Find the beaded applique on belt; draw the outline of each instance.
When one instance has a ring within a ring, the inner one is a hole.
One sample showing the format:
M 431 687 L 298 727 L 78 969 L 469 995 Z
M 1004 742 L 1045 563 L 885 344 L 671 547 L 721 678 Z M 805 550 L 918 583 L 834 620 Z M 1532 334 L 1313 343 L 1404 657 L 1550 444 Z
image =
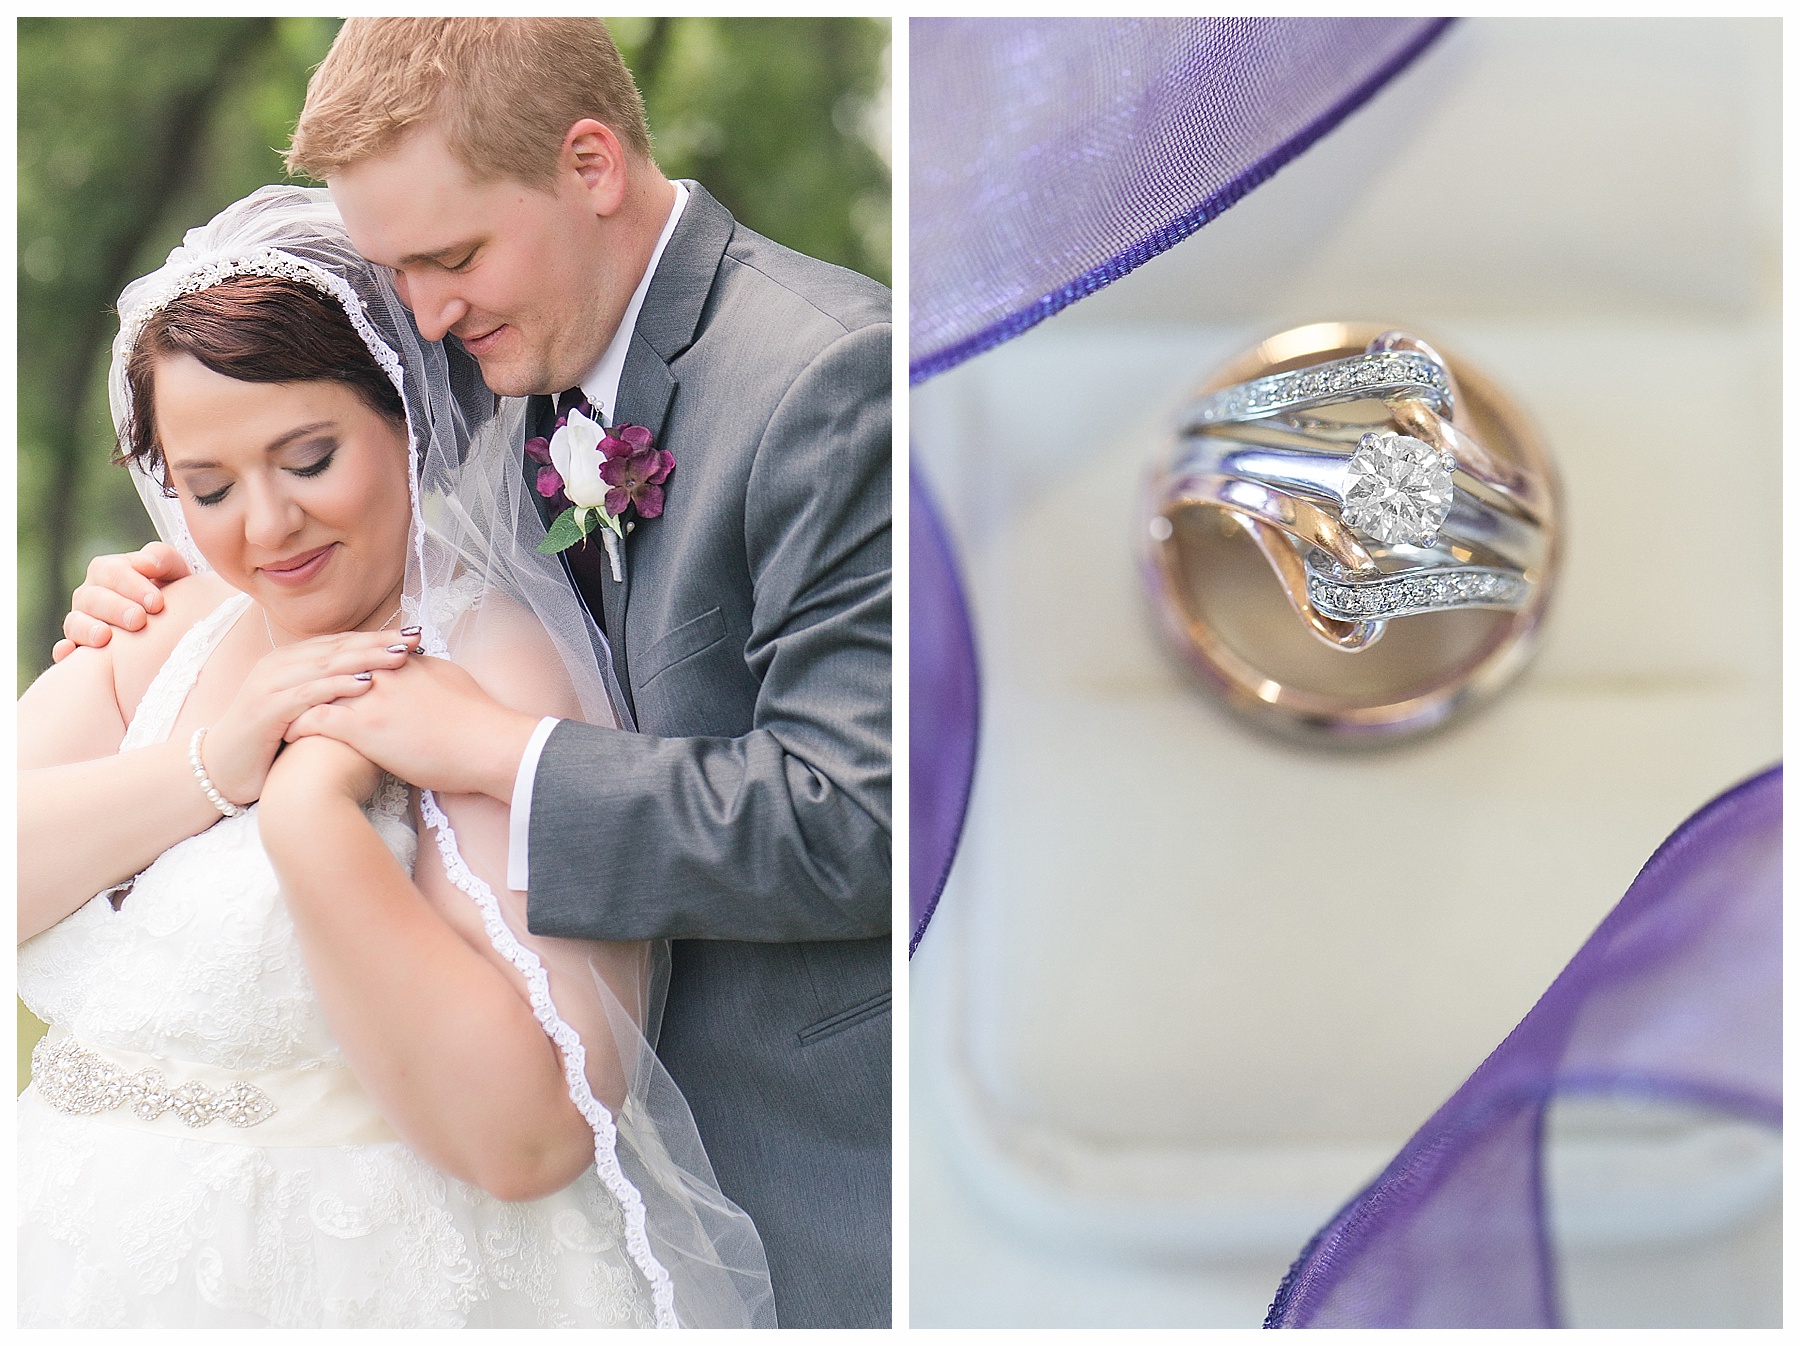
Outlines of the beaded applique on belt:
M 277 1114 L 277 1106 L 260 1088 L 243 1081 L 221 1090 L 195 1081 L 171 1086 L 161 1071 L 148 1068 L 128 1073 L 67 1036 L 53 1042 L 48 1038 L 39 1041 L 32 1052 L 32 1077 L 42 1102 L 60 1111 L 85 1116 L 123 1107 L 148 1122 L 172 1111 L 186 1126 L 197 1129 L 219 1120 L 238 1128 L 254 1127 Z

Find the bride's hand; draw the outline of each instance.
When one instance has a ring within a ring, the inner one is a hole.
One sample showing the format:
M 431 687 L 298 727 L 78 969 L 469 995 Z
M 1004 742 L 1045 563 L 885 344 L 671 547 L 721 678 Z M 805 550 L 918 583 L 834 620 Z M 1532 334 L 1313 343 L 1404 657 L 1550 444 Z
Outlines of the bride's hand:
M 286 747 L 270 769 L 263 789 L 262 806 L 265 813 L 280 812 L 294 800 L 314 801 L 334 794 L 361 805 L 374 796 L 381 770 L 352 748 L 332 739 L 312 737 Z
M 215 787 L 230 801 L 245 806 L 261 797 L 273 762 L 293 721 L 315 706 L 364 695 L 374 685 L 356 674 L 402 667 L 408 658 L 407 652 L 394 652 L 395 644 L 417 649 L 417 640 L 388 632 L 352 632 L 300 641 L 271 651 L 255 664 L 227 711 L 209 728 L 201 749 L 204 766 Z

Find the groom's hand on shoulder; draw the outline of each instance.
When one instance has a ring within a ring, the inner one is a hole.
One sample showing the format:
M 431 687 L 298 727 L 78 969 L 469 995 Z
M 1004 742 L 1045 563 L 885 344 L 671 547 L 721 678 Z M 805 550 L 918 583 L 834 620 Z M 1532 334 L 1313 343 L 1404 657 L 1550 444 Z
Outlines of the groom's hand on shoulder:
M 519 764 L 540 717 L 510 707 L 493 698 L 466 669 L 450 661 L 415 654 L 398 670 L 375 670 L 372 689 L 363 695 L 314 707 L 295 720 L 286 734 L 290 742 L 315 734 L 338 739 L 395 776 L 418 787 L 450 794 L 483 794 L 510 803 Z
M 53 647 L 53 661 L 60 662 L 79 646 L 102 647 L 109 642 L 113 628 L 132 632 L 143 629 L 150 615 L 163 609 L 162 587 L 188 575 L 190 569 L 174 547 L 161 541 L 149 543 L 137 552 L 99 556 L 89 563 L 86 581 L 73 593 L 72 610 L 63 621 L 64 638 Z

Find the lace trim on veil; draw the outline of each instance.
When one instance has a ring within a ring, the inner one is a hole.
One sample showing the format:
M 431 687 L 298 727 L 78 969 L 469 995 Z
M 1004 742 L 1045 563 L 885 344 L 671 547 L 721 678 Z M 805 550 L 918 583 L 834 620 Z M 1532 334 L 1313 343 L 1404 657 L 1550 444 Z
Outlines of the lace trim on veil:
M 453 827 L 429 790 L 420 790 L 421 812 L 434 836 L 447 876 L 478 905 L 489 941 L 526 979 L 531 1007 L 541 1027 L 560 1051 L 569 1095 L 594 1133 L 595 1170 L 618 1203 L 624 1217 L 626 1249 L 650 1286 L 658 1328 L 679 1328 L 674 1311 L 672 1278 L 651 1249 L 646 1230 L 646 1210 L 641 1194 L 624 1172 L 616 1154 L 617 1129 L 611 1113 L 593 1094 L 586 1076 L 585 1047 L 577 1031 L 559 1015 L 549 990 L 547 975 L 538 956 L 519 942 L 505 921 L 491 887 L 464 861 Z M 424 611 L 412 615 L 426 626 L 421 645 L 436 657 L 451 657 L 442 632 L 468 611 L 483 589 L 477 577 L 465 576 L 432 593 Z M 422 569 L 425 561 L 422 529 L 415 529 L 415 550 Z M 415 514 L 418 518 L 416 469 L 412 474 Z
M 586 1078 L 585 1049 L 577 1032 L 558 1014 L 548 988 L 548 977 L 538 956 L 519 942 L 505 922 L 491 888 L 464 863 L 451 825 L 429 790 L 421 790 L 421 811 L 434 836 L 448 877 L 477 903 L 491 944 L 526 977 L 531 1007 L 541 1026 L 561 1052 L 570 1097 L 595 1133 L 595 1169 L 622 1209 L 627 1250 L 651 1287 L 657 1327 L 679 1327 L 673 1308 L 673 1281 L 650 1247 L 646 1231 L 646 1210 L 640 1193 L 624 1173 L 616 1153 L 617 1129 L 610 1112 L 593 1094 Z
M 199 263 L 143 297 L 121 321 L 121 338 L 129 349 L 151 316 L 180 297 L 206 289 L 237 276 L 256 275 L 294 280 L 309 284 L 337 300 L 353 326 L 398 389 L 403 386 L 403 370 L 398 356 L 376 331 L 366 315 L 366 306 L 349 284 L 340 277 L 305 260 L 272 248 L 260 248 Z

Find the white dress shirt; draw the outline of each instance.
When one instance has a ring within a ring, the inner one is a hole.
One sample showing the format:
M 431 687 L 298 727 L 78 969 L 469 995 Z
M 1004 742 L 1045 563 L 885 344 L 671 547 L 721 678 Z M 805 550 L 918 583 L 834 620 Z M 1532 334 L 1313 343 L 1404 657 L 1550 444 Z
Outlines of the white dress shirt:
M 613 339 L 579 384 L 588 401 L 608 425 L 616 421 L 616 400 L 629 345 L 647 292 L 664 251 L 689 200 L 689 192 L 681 181 L 674 181 L 675 199 L 644 273 L 634 291 Z M 509 835 L 507 884 L 511 890 L 529 891 L 529 826 L 535 775 L 543 746 L 558 720 L 548 716 L 539 722 L 522 755 L 512 795 Z

